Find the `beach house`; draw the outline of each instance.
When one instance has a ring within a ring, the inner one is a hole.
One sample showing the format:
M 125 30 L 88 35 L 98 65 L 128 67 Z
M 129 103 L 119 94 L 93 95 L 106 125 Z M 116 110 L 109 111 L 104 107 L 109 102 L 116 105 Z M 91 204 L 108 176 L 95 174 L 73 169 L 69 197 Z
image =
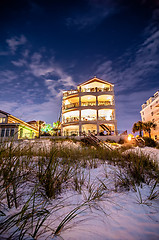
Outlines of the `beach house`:
M 61 132 L 62 136 L 80 136 L 83 134 L 93 133 L 96 135 L 117 135 L 117 124 L 115 112 L 114 89 L 114 85 L 111 83 L 101 79 L 95 77 L 88 80 L 78 85 L 76 89 L 67 91 L 63 91 L 62 110 L 62 117 Z
M 39 133 L 38 128 L 27 123 L 12 115 L 8 113 L 1 110 L 0 111 L 0 140 L 9 139 L 9 138 L 20 139 L 26 139 L 24 138 L 31 139 L 37 137 L 38 137 Z

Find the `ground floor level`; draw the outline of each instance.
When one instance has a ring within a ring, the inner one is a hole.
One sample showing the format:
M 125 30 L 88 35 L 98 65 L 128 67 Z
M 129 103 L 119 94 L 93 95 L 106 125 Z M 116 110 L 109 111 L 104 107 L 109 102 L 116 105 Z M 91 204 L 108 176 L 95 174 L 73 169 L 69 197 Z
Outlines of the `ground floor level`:
M 19 139 L 32 139 L 36 137 L 38 137 L 38 131 L 35 130 L 30 127 L 24 126 L 16 123 L 14 124 L 0 124 L 0 140 L 3 140 L 13 138 L 16 140 Z
M 116 135 L 117 133 L 117 127 L 116 123 L 106 124 L 107 123 L 100 123 L 94 124 L 88 123 L 86 124 L 78 124 L 74 125 L 62 126 L 61 131 L 61 135 L 64 136 L 80 136 L 84 134 L 92 133 L 96 135 L 102 136 L 107 135 Z

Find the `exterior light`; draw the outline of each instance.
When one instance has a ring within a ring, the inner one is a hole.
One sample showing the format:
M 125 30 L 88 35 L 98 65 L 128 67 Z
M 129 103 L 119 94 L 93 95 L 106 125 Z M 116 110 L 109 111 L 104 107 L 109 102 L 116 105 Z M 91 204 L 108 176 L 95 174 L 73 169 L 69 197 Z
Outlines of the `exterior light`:
M 134 138 L 133 134 L 129 134 L 128 137 L 128 141 L 129 141 L 133 140 L 131 139 Z

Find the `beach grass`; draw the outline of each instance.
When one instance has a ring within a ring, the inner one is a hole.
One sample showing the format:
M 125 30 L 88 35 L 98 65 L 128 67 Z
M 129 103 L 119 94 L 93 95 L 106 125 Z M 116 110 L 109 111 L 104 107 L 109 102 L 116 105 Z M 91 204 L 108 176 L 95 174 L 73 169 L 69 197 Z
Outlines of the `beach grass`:
M 128 191 L 131 189 L 138 192 L 139 202 L 143 203 L 139 188 L 143 184 L 152 185 L 150 193 L 147 199 L 151 201 L 158 198 L 159 194 L 157 188 L 159 180 L 159 169 L 157 163 L 143 154 L 139 154 L 125 151 L 131 147 L 127 146 L 111 151 L 105 148 L 87 146 L 83 145 L 73 146 L 72 142 L 68 145 L 64 145 L 59 141 L 49 141 L 49 148 L 46 144 L 40 145 L 40 141 L 35 142 L 29 142 L 25 144 L 22 142 L 16 143 L 13 141 L 1 144 L 0 149 L 0 235 L 10 237 L 10 239 L 25 239 L 30 236 L 34 239 L 38 239 L 42 235 L 47 233 L 53 236 L 59 235 L 66 225 L 76 218 L 89 207 L 97 207 L 97 203 L 102 200 L 108 198 L 109 192 L 114 191 Z M 45 224 L 52 213 L 66 207 L 64 202 L 59 201 L 60 196 L 68 191 L 74 191 L 75 194 L 82 194 L 84 200 L 72 208 L 71 207 L 69 212 L 63 216 L 62 220 L 51 229 Z M 114 188 L 109 189 L 109 187 L 105 180 L 107 179 L 109 174 L 105 172 L 105 176 L 92 181 L 90 175 L 91 169 L 96 170 L 99 166 L 108 164 L 116 167 L 113 173 L 114 183 Z

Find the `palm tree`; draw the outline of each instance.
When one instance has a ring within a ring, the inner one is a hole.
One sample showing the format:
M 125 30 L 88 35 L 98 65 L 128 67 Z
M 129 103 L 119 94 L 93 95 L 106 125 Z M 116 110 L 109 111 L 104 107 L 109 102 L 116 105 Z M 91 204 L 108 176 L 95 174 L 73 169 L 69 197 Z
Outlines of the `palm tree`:
M 38 127 L 39 133 L 39 137 L 40 139 L 41 131 L 41 127 L 44 123 L 44 121 L 38 120 Z
M 137 123 L 134 123 L 132 130 L 133 133 L 138 132 L 139 132 L 139 136 L 142 137 L 143 123 L 142 121 L 138 121 Z
M 148 121 L 148 122 L 143 123 L 143 130 L 148 133 L 150 138 L 151 138 L 151 129 L 154 129 L 155 131 L 155 129 L 157 125 L 158 124 L 153 123 L 152 121 Z

